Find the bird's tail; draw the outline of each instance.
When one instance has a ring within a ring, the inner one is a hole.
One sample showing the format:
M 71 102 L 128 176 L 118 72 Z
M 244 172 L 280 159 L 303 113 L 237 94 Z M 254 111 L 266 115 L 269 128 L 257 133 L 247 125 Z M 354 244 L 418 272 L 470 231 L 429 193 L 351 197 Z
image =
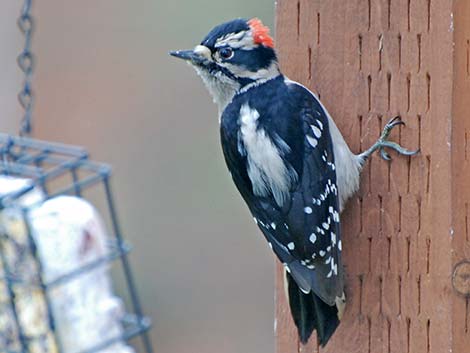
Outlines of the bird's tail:
M 313 331 L 316 330 L 319 344 L 323 347 L 327 343 L 339 324 L 342 312 L 338 313 L 338 309 L 337 305 L 331 306 L 327 304 L 311 291 L 310 293 L 306 294 L 302 292 L 290 274 L 286 272 L 287 291 L 292 317 L 297 328 L 300 340 L 303 344 L 307 343 Z

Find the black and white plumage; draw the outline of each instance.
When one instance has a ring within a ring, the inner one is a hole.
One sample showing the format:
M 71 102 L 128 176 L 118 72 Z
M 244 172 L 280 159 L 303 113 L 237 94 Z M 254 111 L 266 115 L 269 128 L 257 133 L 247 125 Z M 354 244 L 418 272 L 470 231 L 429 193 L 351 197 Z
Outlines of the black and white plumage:
M 382 147 L 390 147 L 401 153 L 410 155 L 414 153 L 386 140 L 391 129 L 402 121 L 396 120 L 387 125 L 380 139 L 370 149 L 358 155 L 352 153 L 332 119 L 315 95 L 303 86 L 284 77 L 279 69 L 273 43 L 266 27 L 257 19 L 248 20 L 238 19 L 215 27 L 194 50 L 171 52 L 172 55 L 186 60 L 196 69 L 219 107 L 221 143 L 225 159 L 235 184 L 249 208 L 255 221 L 286 270 L 287 291 L 292 314 L 302 342 L 307 342 L 312 332 L 316 330 L 320 345 L 325 345 L 339 324 L 345 304 L 343 267 L 341 257 L 342 246 L 340 223 L 340 214 L 348 198 L 358 189 L 360 172 L 365 161 L 376 149 L 380 149 L 384 158 L 388 156 Z
M 342 280 L 340 253 L 341 246 L 336 178 L 333 149 L 326 114 L 312 94 L 304 88 L 293 83 L 287 83 L 283 76 L 278 77 L 248 91 L 235 96 L 222 115 L 220 130 L 223 150 L 226 162 L 236 185 L 245 200 L 257 223 L 276 254 L 292 275 L 303 291 L 307 293 L 312 289 L 326 302 L 333 306 L 336 296 L 342 296 Z M 263 94 L 267 91 L 273 92 L 271 97 Z M 323 278 L 320 282 L 314 278 L 319 275 Z M 279 99 L 273 103 L 272 95 Z
M 305 88 L 280 76 L 247 91 L 236 95 L 222 114 L 220 130 L 223 150 L 226 162 L 235 184 L 249 207 L 255 221 L 289 274 L 289 294 L 293 294 L 292 286 L 297 285 L 302 293 L 297 293 L 299 297 L 308 296 L 311 291 L 329 306 L 334 307 L 343 294 L 343 274 L 341 258 L 341 235 L 339 217 L 338 191 L 333 146 L 330 134 L 328 117 L 316 98 Z M 338 323 L 336 308 L 332 310 L 335 315 L 324 323 L 322 330 L 331 334 Z M 305 343 L 312 332 L 306 330 L 300 336 Z M 330 335 L 320 336 L 320 341 L 325 344 Z

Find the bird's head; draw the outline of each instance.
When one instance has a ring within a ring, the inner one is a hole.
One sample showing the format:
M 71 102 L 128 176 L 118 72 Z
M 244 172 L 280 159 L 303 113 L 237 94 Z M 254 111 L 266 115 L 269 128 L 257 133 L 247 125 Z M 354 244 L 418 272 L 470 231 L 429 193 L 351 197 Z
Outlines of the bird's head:
M 220 109 L 224 108 L 238 91 L 251 84 L 258 84 L 278 76 L 280 74 L 272 37 L 269 34 L 269 30 L 257 17 L 250 20 L 237 19 L 219 25 L 212 29 L 199 45 L 191 50 L 183 50 L 170 52 L 171 55 L 185 60 L 194 67 L 204 82 Z

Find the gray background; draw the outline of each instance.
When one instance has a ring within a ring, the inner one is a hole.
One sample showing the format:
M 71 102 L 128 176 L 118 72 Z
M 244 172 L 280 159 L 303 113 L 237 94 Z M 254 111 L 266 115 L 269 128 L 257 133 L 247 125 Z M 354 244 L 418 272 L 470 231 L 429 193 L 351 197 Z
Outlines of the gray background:
M 34 39 L 34 51 L 38 60 L 34 80 L 37 102 L 34 109 L 34 137 L 87 146 L 94 159 L 111 163 L 114 168 L 113 186 L 124 233 L 134 246 L 132 263 L 145 310 L 153 319 L 155 324 L 151 334 L 158 353 L 204 353 L 273 352 L 273 279 L 274 259 L 231 182 L 223 161 L 219 141 L 216 109 L 195 73 L 186 65 L 166 55 L 169 50 L 194 47 L 215 24 L 236 17 L 259 17 L 272 28 L 274 13 L 274 1 L 226 0 L 198 1 L 102 0 L 58 1 L 36 1 L 34 9 L 37 27 Z M 23 41 L 16 24 L 21 1 L 1 0 L 0 8 L 0 131 L 15 133 L 22 113 L 15 97 L 23 78 L 15 62 Z

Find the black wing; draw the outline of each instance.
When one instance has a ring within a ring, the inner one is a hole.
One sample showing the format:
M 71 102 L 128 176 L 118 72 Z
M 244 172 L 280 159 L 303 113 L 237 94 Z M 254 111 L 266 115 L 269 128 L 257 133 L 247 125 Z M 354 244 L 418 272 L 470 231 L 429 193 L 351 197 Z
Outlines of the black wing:
M 259 128 L 264 128 L 275 143 L 280 139 L 290 147 L 284 158 L 286 164 L 297 172 L 297 182 L 291 187 L 288 200 L 279 207 L 272 194 L 265 197 L 253 195 L 250 180 L 246 172 L 246 158 L 240 153 L 239 143 L 227 127 L 222 120 L 221 126 L 222 142 L 225 158 L 235 183 L 248 205 L 258 225 L 276 254 L 286 267 L 302 291 L 307 292 L 311 290 L 329 305 L 334 305 L 336 297 L 341 297 L 343 290 L 343 274 L 341 258 L 341 240 L 336 176 L 332 143 L 328 128 L 328 119 L 327 114 L 317 99 L 305 88 L 295 83 L 283 84 L 282 102 L 268 102 L 268 106 L 263 106 L 263 100 L 255 100 L 246 102 L 260 113 Z

